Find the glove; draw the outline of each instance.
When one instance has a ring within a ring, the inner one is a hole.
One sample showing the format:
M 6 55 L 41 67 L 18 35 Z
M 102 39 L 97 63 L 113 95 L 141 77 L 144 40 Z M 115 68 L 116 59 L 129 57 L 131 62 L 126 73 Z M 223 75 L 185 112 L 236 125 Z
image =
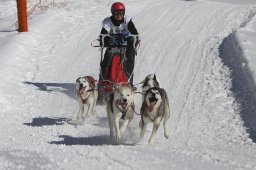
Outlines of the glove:
M 103 39 L 103 38 L 101 35 L 99 39 L 100 43 L 101 48 L 102 47 L 104 43 L 104 47 L 108 47 L 106 46 L 110 45 L 111 41 L 111 38 L 109 37 L 108 36 Z M 104 42 L 103 43 L 103 41 L 104 41 Z
M 125 38 L 128 36 L 129 36 L 129 32 L 127 31 L 123 31 L 122 33 L 121 31 L 121 36 Z

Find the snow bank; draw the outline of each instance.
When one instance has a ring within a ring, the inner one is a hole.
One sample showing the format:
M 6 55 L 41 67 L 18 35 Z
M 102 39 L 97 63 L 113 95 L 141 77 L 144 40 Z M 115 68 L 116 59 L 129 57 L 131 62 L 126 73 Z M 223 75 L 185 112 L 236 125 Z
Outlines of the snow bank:
M 233 33 L 226 37 L 223 42 L 219 48 L 220 56 L 222 59 L 223 63 L 231 69 L 232 86 L 231 90 L 234 94 L 237 101 L 240 105 L 240 114 L 243 120 L 251 139 L 255 142 L 256 140 L 256 126 L 255 122 L 256 120 L 255 116 L 256 112 L 256 89 L 253 76 L 248 66 L 248 63 L 246 59 L 242 48 L 235 33 Z
M 223 43 L 220 45 L 219 50 L 220 56 L 225 64 L 232 70 L 232 86 L 231 90 L 234 94 L 238 103 L 240 104 L 240 114 L 243 120 L 251 139 L 255 142 L 256 140 L 256 123 L 255 125 L 256 119 L 255 115 L 256 113 L 256 85 L 255 87 L 256 73 L 255 65 L 256 63 L 255 56 L 256 54 L 254 49 L 256 41 L 255 34 L 255 29 L 256 24 L 255 13 L 252 13 L 248 21 L 248 23 L 244 23 L 244 27 L 243 27 L 236 32 L 232 33 L 224 39 Z

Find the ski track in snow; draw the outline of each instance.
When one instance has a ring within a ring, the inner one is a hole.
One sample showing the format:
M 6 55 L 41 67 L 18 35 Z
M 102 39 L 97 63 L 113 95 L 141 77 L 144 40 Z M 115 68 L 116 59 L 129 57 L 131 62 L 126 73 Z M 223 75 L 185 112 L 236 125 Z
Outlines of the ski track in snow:
M 76 78 L 87 75 L 98 77 L 100 54 L 98 49 L 90 47 L 90 42 L 98 36 L 101 28 L 101 20 L 109 14 L 108 8 L 112 1 L 90 1 L 84 5 L 70 6 L 66 6 L 67 13 L 60 10 L 58 14 L 53 11 L 36 15 L 31 20 L 30 34 L 26 35 L 19 35 L 20 43 L 25 36 L 31 39 L 31 48 L 22 54 L 33 54 L 34 58 L 24 58 L 11 61 L 5 59 L 6 63 L 24 63 L 23 60 L 27 60 L 28 66 L 16 65 L 23 68 L 24 72 L 17 72 L 17 86 L 8 88 L 10 91 L 3 93 L 12 109 L 4 108 L 0 111 L 6 114 L 1 116 L 3 120 L 0 131 L 1 135 L 0 160 L 10 163 L 0 167 L 14 169 L 109 169 L 156 169 L 160 163 L 162 169 L 179 169 L 181 163 L 183 169 L 252 169 L 256 168 L 255 155 L 244 152 L 252 145 L 239 114 L 239 105 L 236 101 L 231 91 L 230 69 L 224 65 L 219 55 L 219 48 L 224 38 L 247 23 L 256 12 L 255 8 L 251 7 L 218 3 L 212 3 L 196 1 L 146 1 L 132 10 L 135 22 L 141 35 L 142 42 L 136 61 L 134 83 L 140 82 L 147 74 L 154 73 L 159 77 L 160 85 L 167 90 L 171 106 L 171 115 L 169 123 L 171 134 L 169 140 L 164 139 L 162 126 L 158 131 L 154 146 L 147 145 L 152 126 L 148 126 L 144 141 L 138 141 L 139 135 L 138 123 L 140 116 L 136 116 L 129 126 L 123 140 L 119 143 L 110 139 L 105 107 L 100 105 L 97 106 L 97 116 L 88 118 L 84 124 L 75 128 L 74 122 L 78 109 L 74 90 Z M 140 108 L 141 96 L 136 95 L 136 111 Z M 50 17 L 47 23 L 40 23 L 40 17 L 44 18 L 46 16 Z M 54 32 L 47 32 L 47 28 L 53 23 L 55 28 Z M 33 24 L 40 25 L 41 30 L 33 29 Z M 7 82 L 13 82 L 9 78 L 0 76 Z M 245 144 L 243 152 L 238 146 Z M 71 12 L 78 9 L 81 14 Z M 4 66 L 1 71 L 8 73 Z M 164 22 L 167 27 L 159 27 Z M 201 162 L 206 162 L 208 166 L 203 166 Z M 55 37 L 47 39 L 48 34 Z M 89 8 L 85 6 L 93 2 Z M 24 164 L 23 160 L 31 160 Z M 129 3 L 138 3 L 138 1 L 133 1 Z M 24 132 L 24 136 L 17 135 Z M 167 162 L 166 157 L 170 158 Z M 59 32 L 62 27 L 63 31 Z M 35 39 L 33 35 L 37 35 Z

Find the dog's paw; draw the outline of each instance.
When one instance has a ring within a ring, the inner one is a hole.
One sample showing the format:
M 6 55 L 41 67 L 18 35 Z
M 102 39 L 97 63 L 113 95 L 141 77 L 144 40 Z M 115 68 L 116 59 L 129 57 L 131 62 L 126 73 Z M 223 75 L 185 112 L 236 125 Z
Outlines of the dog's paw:
M 116 140 L 119 141 L 121 140 L 121 135 L 119 134 L 120 135 L 116 135 Z
M 164 130 L 164 135 L 167 140 L 169 138 L 169 134 L 170 134 L 168 129 L 166 127 Z
M 84 121 L 80 120 L 77 120 L 76 123 L 76 125 L 83 125 Z
M 148 143 L 149 145 L 153 145 L 154 144 L 153 140 L 149 140 Z

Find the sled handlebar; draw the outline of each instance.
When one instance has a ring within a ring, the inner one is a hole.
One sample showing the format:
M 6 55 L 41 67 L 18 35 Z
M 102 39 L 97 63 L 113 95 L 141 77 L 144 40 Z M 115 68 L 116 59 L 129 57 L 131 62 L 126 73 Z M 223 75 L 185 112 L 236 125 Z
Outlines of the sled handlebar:
M 102 44 L 98 47 L 105 47 L 104 41 L 105 43 L 105 38 L 107 37 L 114 38 L 112 35 L 106 34 L 100 34 Z M 126 47 L 126 45 L 108 45 L 110 46 L 105 46 L 108 48 L 115 48 L 122 47 Z M 134 39 L 138 38 L 139 40 L 139 35 L 131 34 L 125 37 L 126 38 L 133 37 Z M 136 49 L 136 41 L 134 41 L 133 44 L 134 49 Z

